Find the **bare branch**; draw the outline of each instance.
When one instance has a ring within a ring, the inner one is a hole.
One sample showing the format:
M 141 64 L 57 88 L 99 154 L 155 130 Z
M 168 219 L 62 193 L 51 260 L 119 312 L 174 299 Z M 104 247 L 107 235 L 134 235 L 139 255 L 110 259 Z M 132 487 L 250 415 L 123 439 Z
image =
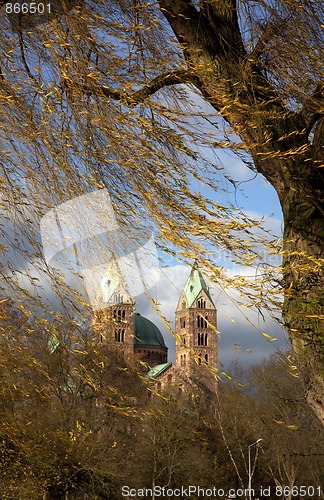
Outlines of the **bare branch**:
M 100 86 L 96 87 L 85 84 L 80 86 L 85 93 L 92 94 L 98 94 L 100 93 L 109 98 L 117 100 L 130 107 L 133 107 L 140 103 L 144 102 L 147 98 L 155 93 L 162 88 L 174 85 L 186 83 L 195 83 L 195 77 L 191 72 L 184 70 L 176 70 L 169 73 L 156 77 L 149 83 L 133 93 L 127 93 L 126 91 L 113 89 L 105 86 Z M 72 86 L 72 82 L 68 80 L 64 80 L 64 87 L 68 88 Z

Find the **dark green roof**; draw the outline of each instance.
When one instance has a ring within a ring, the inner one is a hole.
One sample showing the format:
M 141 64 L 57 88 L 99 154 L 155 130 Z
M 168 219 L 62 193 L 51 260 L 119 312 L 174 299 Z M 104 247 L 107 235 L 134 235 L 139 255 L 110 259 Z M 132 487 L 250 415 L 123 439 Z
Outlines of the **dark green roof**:
M 198 296 L 202 289 L 203 290 L 213 305 L 213 301 L 212 299 L 209 290 L 201 273 L 196 263 L 193 266 L 189 277 L 184 288 L 184 292 L 189 308 L 191 307 L 194 301 Z
M 137 313 L 135 313 L 134 318 L 134 335 L 135 333 L 134 344 L 136 345 L 140 345 L 161 346 L 166 348 L 163 337 L 160 331 L 151 321 Z

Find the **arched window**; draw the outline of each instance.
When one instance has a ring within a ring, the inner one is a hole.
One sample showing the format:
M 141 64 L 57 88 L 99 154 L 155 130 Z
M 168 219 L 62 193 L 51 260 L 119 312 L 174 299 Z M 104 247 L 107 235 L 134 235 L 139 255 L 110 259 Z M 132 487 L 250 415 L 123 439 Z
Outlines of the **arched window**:
M 115 294 L 115 303 L 118 304 L 123 302 L 123 295 L 120 294 L 120 293 L 116 293 L 118 294 Z
M 183 366 L 186 366 L 186 356 L 184 353 L 183 358 Z
M 197 308 L 205 309 L 206 307 L 206 302 L 203 298 L 199 298 L 197 301 Z
M 115 330 L 115 340 L 118 342 L 124 342 L 125 340 L 125 330 L 120 328 Z
M 198 339 L 197 344 L 200 345 L 201 345 L 201 334 L 202 333 L 198 332 Z
M 180 358 L 180 365 L 182 368 L 183 364 L 183 355 L 181 355 Z
M 180 328 L 185 328 L 186 323 L 185 318 L 180 318 Z
M 205 362 L 208 363 L 208 354 L 205 354 L 204 358 L 205 356 Z
M 199 315 L 198 314 L 197 320 L 197 324 L 198 328 L 207 328 L 207 322 L 204 318 Z
M 207 346 L 208 344 L 208 335 L 209 334 L 205 333 L 205 341 L 204 345 Z

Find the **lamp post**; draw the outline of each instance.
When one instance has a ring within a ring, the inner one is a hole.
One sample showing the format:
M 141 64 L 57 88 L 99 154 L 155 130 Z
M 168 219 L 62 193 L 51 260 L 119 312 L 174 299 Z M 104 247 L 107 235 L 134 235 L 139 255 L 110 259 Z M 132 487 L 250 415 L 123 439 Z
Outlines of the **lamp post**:
M 252 447 L 262 441 L 261 437 L 260 439 L 259 439 L 248 446 L 248 466 L 249 484 L 248 488 L 249 492 L 249 500 L 251 500 L 251 485 L 252 481 L 251 462 L 251 447 Z

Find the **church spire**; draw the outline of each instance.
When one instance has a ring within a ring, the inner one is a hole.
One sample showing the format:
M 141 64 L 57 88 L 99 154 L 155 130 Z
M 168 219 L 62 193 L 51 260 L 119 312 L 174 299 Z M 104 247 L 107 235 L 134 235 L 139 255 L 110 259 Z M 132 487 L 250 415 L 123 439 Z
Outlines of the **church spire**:
M 210 294 L 209 289 L 205 282 L 204 278 L 199 269 L 197 260 L 196 259 L 192 267 L 191 272 L 184 288 L 184 293 L 187 303 L 187 307 L 190 308 L 202 290 L 203 290 L 214 307 L 214 304 Z

